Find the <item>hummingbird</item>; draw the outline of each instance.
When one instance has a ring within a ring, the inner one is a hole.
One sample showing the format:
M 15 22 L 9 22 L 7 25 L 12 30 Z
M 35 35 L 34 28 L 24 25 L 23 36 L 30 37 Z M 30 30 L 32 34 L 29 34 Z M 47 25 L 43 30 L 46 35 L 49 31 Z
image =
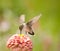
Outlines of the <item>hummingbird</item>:
M 34 32 L 32 27 L 39 19 L 42 15 L 41 14 L 37 16 L 36 16 L 27 22 L 25 24 L 25 15 L 21 15 L 20 18 L 20 23 L 21 25 L 19 27 L 20 33 L 21 35 L 24 31 L 26 34 L 34 35 Z

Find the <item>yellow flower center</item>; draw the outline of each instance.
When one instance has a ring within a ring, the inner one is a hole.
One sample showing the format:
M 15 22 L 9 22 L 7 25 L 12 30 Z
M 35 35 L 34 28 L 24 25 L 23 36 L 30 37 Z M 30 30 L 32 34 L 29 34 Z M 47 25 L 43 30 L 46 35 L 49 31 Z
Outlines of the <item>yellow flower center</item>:
M 24 36 L 24 34 L 19 34 L 20 37 Z

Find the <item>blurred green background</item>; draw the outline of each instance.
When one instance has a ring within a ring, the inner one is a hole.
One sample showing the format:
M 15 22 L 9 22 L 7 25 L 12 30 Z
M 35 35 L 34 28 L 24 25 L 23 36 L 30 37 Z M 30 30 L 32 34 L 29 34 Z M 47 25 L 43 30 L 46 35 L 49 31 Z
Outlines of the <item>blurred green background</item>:
M 43 51 L 43 45 L 42 41 L 43 37 L 41 36 L 44 36 L 46 34 L 50 35 L 47 37 L 51 36 L 50 39 L 52 37 L 51 43 L 52 42 L 51 46 L 49 47 L 49 51 L 58 51 L 60 47 L 59 48 L 60 40 L 60 0 L 0 0 L 0 20 L 3 20 L 1 21 L 5 20 L 9 22 L 10 23 L 10 27 L 8 31 L 2 32 L 4 31 L 0 31 L 0 51 L 9 51 L 9 50 L 6 46 L 6 42 L 8 38 L 9 37 L 13 34 L 15 34 L 18 28 L 19 22 L 18 24 L 18 19 L 21 14 L 25 14 L 26 16 L 26 22 L 30 20 L 29 19 L 33 18 L 35 16 L 39 15 L 41 12 L 42 15 L 39 21 L 39 25 L 40 25 L 37 31 L 35 31 L 35 35 L 37 36 L 32 36 L 31 38 L 33 42 L 34 47 L 33 45 L 33 51 Z M 49 37 L 48 40 L 50 40 Z

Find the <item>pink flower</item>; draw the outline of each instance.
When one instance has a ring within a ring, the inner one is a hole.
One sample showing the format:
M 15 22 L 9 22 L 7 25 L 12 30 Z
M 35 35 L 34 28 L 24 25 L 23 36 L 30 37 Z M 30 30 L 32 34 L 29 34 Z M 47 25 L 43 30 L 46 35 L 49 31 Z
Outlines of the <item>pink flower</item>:
M 9 30 L 10 26 L 10 23 L 6 21 L 2 21 L 0 24 L 0 30 L 1 32 L 5 32 Z
M 11 51 L 32 51 L 32 42 L 28 36 L 23 34 L 16 34 L 14 35 L 8 39 L 7 43 L 7 47 L 11 49 Z

